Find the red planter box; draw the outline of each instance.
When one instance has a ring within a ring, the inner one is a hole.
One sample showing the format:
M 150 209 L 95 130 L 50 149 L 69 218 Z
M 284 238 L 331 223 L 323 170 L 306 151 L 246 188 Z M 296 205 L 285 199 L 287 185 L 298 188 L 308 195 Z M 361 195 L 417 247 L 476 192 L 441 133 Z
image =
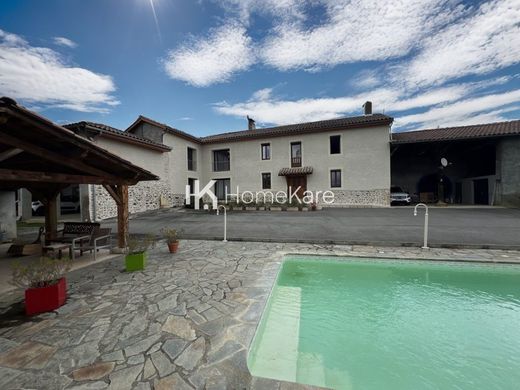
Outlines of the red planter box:
M 33 288 L 25 290 L 25 309 L 27 315 L 32 315 L 40 313 L 52 311 L 58 308 L 64 304 L 66 299 L 66 282 L 65 278 L 61 278 L 56 284 L 50 286 L 38 288 Z

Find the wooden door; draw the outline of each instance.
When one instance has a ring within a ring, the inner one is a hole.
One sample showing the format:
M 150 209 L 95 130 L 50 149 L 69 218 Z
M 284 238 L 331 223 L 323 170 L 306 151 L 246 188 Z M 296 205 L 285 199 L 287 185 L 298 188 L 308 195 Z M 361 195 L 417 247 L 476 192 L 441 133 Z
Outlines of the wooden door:
M 473 180 L 474 186 L 474 203 L 478 205 L 478 204 L 483 205 L 489 205 L 489 201 L 488 178 L 484 179 L 479 179 Z
M 287 194 L 293 193 L 298 187 L 300 187 L 298 191 L 296 191 L 296 194 L 300 197 L 298 198 L 302 199 L 306 190 L 307 178 L 304 174 L 300 176 L 288 176 L 286 177 L 287 181 Z

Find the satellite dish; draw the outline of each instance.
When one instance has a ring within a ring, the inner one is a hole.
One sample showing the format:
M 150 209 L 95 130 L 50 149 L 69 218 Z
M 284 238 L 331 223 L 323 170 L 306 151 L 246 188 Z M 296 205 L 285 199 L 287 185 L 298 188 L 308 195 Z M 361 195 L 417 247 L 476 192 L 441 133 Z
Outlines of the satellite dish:
M 441 164 L 443 167 L 447 167 L 448 165 L 448 160 L 445 158 L 441 158 Z

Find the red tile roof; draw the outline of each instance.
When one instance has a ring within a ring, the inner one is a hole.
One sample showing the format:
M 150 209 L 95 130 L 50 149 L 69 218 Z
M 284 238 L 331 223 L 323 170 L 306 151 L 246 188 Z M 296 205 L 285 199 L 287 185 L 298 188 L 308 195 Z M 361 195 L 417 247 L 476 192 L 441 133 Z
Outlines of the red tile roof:
M 431 142 L 438 142 L 454 140 L 472 139 L 507 136 L 520 135 L 520 120 L 513 121 L 463 126 L 421 130 L 395 133 L 392 133 L 392 144 L 410 143 Z
M 224 142 L 232 142 L 253 139 L 320 132 L 349 129 L 389 125 L 393 122 L 393 118 L 382 114 L 374 114 L 355 117 L 351 117 L 296 124 L 266 128 L 260 128 L 253 130 L 245 130 L 218 134 L 199 138 L 187 133 L 151 119 L 143 116 L 139 116 L 136 121 L 125 130 L 125 133 L 130 133 L 141 121 L 159 127 L 165 131 L 196 143 L 205 144 Z
M 191 141 L 197 143 L 201 143 L 200 138 L 194 136 L 190 134 L 172 127 L 162 123 L 156 121 L 141 115 L 124 131 L 128 134 L 132 134 L 132 130 L 141 122 L 144 122 L 160 128 L 167 132 L 180 137 Z
M 171 148 L 163 144 L 152 141 L 135 135 L 131 133 L 127 133 L 123 131 L 103 124 L 91 122 L 83 121 L 65 125 L 64 127 L 76 132 L 81 129 L 86 130 L 93 130 L 102 135 L 109 137 L 113 137 L 125 142 L 131 143 L 159 151 L 166 152 L 171 150 Z
M 250 139 L 273 137 L 330 131 L 378 126 L 389 125 L 393 122 L 393 118 L 382 114 L 367 115 L 312 122 L 293 124 L 289 125 L 231 132 L 213 135 L 200 138 L 203 143 L 232 142 Z
M 278 174 L 278 176 L 282 176 L 301 175 L 305 175 L 312 174 L 313 172 L 313 168 L 309 166 L 304 166 L 306 167 L 285 168 L 281 168 Z

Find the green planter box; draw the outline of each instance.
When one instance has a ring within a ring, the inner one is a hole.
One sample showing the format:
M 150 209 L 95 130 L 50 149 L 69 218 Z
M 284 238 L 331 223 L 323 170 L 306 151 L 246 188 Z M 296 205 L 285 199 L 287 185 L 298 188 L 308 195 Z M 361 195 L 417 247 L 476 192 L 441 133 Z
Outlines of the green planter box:
M 126 255 L 125 260 L 126 271 L 131 272 L 135 271 L 142 270 L 144 269 L 146 264 L 147 255 L 146 251 L 142 253 L 130 254 Z

